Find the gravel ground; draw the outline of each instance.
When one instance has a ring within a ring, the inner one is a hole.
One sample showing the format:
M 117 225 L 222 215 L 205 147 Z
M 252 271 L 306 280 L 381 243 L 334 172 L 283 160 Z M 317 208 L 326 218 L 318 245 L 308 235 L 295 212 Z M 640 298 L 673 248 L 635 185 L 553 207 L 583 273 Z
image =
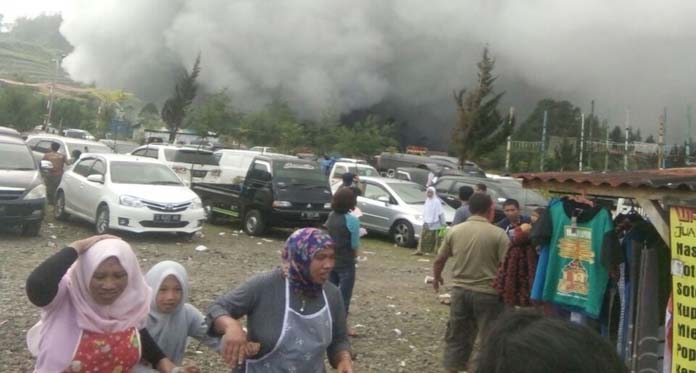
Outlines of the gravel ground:
M 360 261 L 349 322 L 361 336 L 353 339 L 353 348 L 356 355 L 355 372 L 431 372 L 441 370 L 440 357 L 448 308 L 439 304 L 430 286 L 423 283 L 424 276 L 431 273 L 432 257 L 413 257 L 410 250 L 394 247 L 386 238 L 369 236 L 362 241 L 361 254 L 366 260 Z M 185 242 L 173 235 L 127 235 L 123 236 L 136 250 L 143 272 L 158 261 L 169 259 L 182 263 L 188 270 L 192 286 L 190 302 L 204 311 L 217 296 L 236 286 L 255 273 L 271 269 L 278 265 L 280 250 L 289 230 L 274 230 L 263 238 L 250 237 L 240 232 L 238 226 L 229 224 L 224 226 L 206 225 L 202 236 L 191 242 Z M 39 319 L 39 309 L 30 304 L 25 294 L 24 285 L 27 276 L 36 265 L 60 248 L 76 239 L 90 236 L 93 231 L 92 226 L 77 221 L 57 222 L 49 218 L 45 221 L 40 238 L 27 238 L 7 229 L 0 233 L 0 367 L 3 372 L 32 372 L 33 361 L 25 346 L 25 332 Z M 187 361 L 197 365 L 204 372 L 222 372 L 227 371 L 217 355 L 192 343 L 187 354 Z M 194 249 L 203 244 L 209 250 L 199 252 Z

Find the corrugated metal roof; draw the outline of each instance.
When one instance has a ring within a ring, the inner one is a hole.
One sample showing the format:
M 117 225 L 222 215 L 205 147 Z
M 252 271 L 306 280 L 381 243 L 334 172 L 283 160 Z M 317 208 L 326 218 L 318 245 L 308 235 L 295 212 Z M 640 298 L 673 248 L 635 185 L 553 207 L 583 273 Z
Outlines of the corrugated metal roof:
M 579 186 L 582 184 L 598 187 L 606 186 L 613 187 L 647 188 L 692 191 L 696 191 L 696 168 L 674 168 L 670 169 L 639 170 L 631 171 L 609 172 L 558 172 L 524 173 L 515 174 L 514 176 L 521 179 L 525 182 L 562 183 L 568 185 L 572 184 Z

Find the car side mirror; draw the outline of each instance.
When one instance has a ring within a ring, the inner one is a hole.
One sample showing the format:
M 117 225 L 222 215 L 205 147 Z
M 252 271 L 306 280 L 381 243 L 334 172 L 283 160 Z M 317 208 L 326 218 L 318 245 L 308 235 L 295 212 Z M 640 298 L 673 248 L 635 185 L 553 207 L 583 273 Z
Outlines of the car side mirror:
M 40 163 L 40 168 L 43 170 L 52 170 L 53 168 L 53 163 L 47 160 L 41 160 Z
M 87 177 L 87 181 L 103 184 L 104 182 L 104 176 L 100 174 L 93 174 L 88 176 Z
M 385 203 L 385 205 L 387 205 L 391 202 L 389 197 L 387 196 L 380 196 L 376 199 L 379 201 Z

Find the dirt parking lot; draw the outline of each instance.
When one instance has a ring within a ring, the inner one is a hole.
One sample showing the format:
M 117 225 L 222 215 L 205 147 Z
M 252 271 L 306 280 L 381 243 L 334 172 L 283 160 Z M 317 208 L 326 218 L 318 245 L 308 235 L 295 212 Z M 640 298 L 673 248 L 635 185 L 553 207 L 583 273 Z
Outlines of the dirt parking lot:
M 357 280 L 349 322 L 361 336 L 353 339 L 354 352 L 358 354 L 355 368 L 355 372 L 432 372 L 441 370 L 440 360 L 443 334 L 449 308 L 439 304 L 431 286 L 424 284 L 424 277 L 431 273 L 432 257 L 414 257 L 410 250 L 394 247 L 386 238 L 369 236 L 362 241 L 361 254 L 364 259 L 359 262 Z M 134 247 L 145 271 L 158 261 L 169 259 L 178 261 L 188 269 L 192 284 L 190 302 L 204 311 L 216 297 L 239 284 L 254 273 L 271 269 L 278 265 L 280 249 L 289 231 L 275 230 L 263 238 L 253 238 L 239 232 L 239 226 L 229 224 L 225 226 L 206 225 L 202 236 L 188 243 L 172 235 L 122 235 Z M 94 227 L 78 222 L 58 222 L 48 219 L 44 223 L 40 237 L 26 238 L 6 229 L 0 232 L 0 367 L 3 372 L 32 372 L 33 361 L 25 346 L 25 332 L 39 319 L 39 310 L 30 303 L 25 295 L 24 284 L 27 276 L 34 267 L 57 250 L 76 239 L 91 235 Z M 227 370 L 218 356 L 194 343 L 189 345 L 187 360 L 195 364 L 205 372 L 223 372 Z M 207 247 L 206 251 L 195 251 L 198 245 Z

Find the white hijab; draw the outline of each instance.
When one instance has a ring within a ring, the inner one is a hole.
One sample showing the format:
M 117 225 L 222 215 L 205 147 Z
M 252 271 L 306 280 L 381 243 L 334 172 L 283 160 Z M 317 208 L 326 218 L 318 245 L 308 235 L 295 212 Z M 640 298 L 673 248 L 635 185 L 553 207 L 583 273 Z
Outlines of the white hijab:
M 153 293 L 151 305 L 146 327 L 148 331 L 162 351 L 168 357 L 177 365 L 182 362 L 186 348 L 189 328 L 191 321 L 185 307 L 188 296 L 189 289 L 187 272 L 181 264 L 173 261 L 163 261 L 152 267 L 147 273 L 145 277 L 147 283 L 151 288 Z M 162 283 L 168 275 L 173 275 L 180 283 L 182 290 L 182 298 L 180 302 L 172 313 L 164 313 L 160 312 L 156 303 L 157 294 Z
M 441 203 L 442 204 L 441 200 L 437 196 L 436 191 L 434 187 L 429 187 L 426 192 L 426 200 L 424 206 L 423 220 L 427 224 L 431 224 L 440 222 L 440 215 L 444 214 Z M 433 197 L 427 197 L 427 191 L 432 191 Z

